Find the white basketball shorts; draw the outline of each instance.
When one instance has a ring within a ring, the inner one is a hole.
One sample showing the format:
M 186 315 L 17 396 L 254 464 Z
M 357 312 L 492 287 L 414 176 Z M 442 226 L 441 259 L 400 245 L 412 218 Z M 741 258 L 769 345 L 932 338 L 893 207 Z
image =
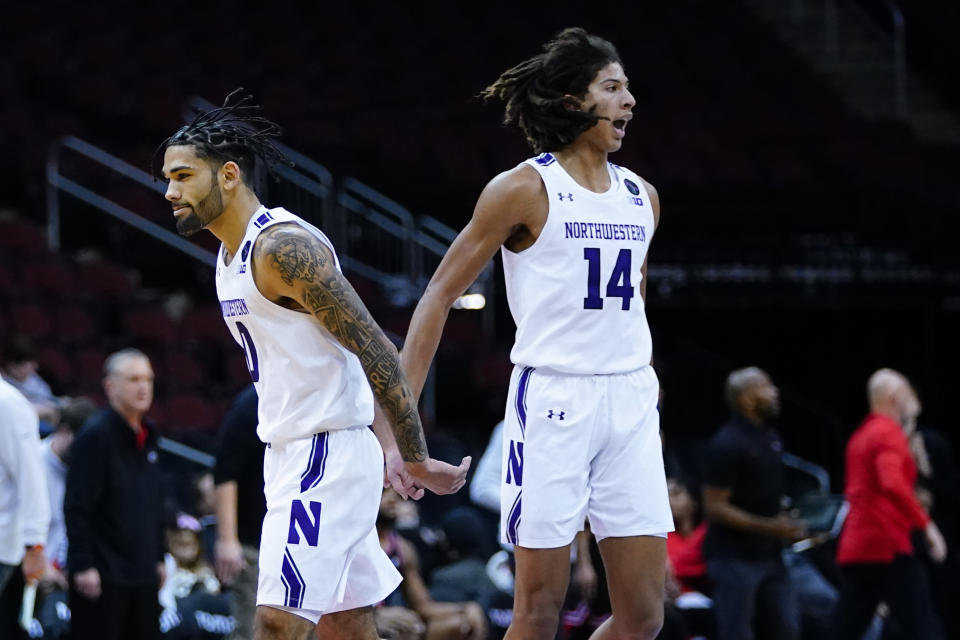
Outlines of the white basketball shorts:
M 309 438 L 273 443 L 265 451 L 264 471 L 267 511 L 263 525 L 260 553 L 257 604 L 277 607 L 316 622 L 322 615 L 372 605 L 386 598 L 400 584 L 401 576 L 379 545 L 375 524 L 379 508 L 383 475 L 383 452 L 374 434 L 366 426 L 318 433 Z
M 652 366 L 625 374 L 591 375 L 560 374 L 517 365 L 512 374 L 505 420 L 501 480 L 501 541 L 529 548 L 552 548 L 568 545 L 584 526 L 586 516 L 597 539 L 644 535 L 663 536 L 674 529 L 664 474 L 658 407 L 659 383 Z

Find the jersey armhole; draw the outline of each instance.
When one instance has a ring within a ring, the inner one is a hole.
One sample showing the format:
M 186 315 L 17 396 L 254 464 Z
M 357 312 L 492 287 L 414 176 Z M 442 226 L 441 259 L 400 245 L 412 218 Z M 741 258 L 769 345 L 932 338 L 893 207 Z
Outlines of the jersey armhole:
M 547 208 L 545 220 L 540 232 L 531 245 L 520 251 L 514 251 L 508 248 L 505 244 L 501 245 L 502 250 L 512 256 L 527 256 L 535 252 L 535 249 L 542 244 L 541 239 L 551 220 L 551 212 L 552 206 L 547 191 L 546 184 L 540 171 L 529 161 L 525 161 L 522 165 L 526 165 L 535 171 L 542 189 L 541 193 L 546 199 Z

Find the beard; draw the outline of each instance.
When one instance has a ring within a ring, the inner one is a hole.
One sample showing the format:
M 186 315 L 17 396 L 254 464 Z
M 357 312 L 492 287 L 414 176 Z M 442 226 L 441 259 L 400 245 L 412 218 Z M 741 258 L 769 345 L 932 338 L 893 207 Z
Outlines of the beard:
M 757 414 L 758 414 L 766 425 L 777 420 L 780 415 L 780 404 L 776 400 L 771 402 L 765 402 L 758 405 L 756 409 Z
M 190 237 L 205 227 L 213 220 L 221 214 L 223 210 L 222 194 L 214 177 L 214 182 L 208 192 L 195 206 L 191 205 L 191 212 L 176 221 L 176 232 L 183 237 Z

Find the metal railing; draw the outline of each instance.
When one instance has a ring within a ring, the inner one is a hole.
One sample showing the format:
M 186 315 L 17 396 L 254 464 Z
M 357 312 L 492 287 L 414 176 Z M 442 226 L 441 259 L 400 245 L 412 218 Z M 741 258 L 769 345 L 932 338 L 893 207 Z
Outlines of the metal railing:
M 139 184 L 149 190 L 164 195 L 165 187 L 146 172 L 74 136 L 65 136 L 51 146 L 46 163 L 47 227 L 48 249 L 55 252 L 60 250 L 61 208 L 61 192 L 66 193 L 88 204 L 205 264 L 214 265 L 215 254 L 182 238 L 175 233 L 153 222 L 64 175 L 61 170 L 61 160 L 64 153 L 68 151 L 81 155 L 108 170 Z
M 852 13 L 858 16 L 865 27 L 870 31 L 890 50 L 892 57 L 894 102 L 897 116 L 905 119 L 908 115 L 908 84 L 906 54 L 906 24 L 904 14 L 898 5 L 890 0 L 879 0 L 869 3 L 873 9 L 888 13 L 890 17 L 890 27 L 883 26 L 866 10 L 863 0 L 845 0 L 845 5 L 849 7 Z M 838 0 L 825 0 L 825 38 L 827 51 L 832 55 L 837 55 L 839 50 L 839 23 Z M 802 0 L 798 0 L 796 4 L 802 4 Z

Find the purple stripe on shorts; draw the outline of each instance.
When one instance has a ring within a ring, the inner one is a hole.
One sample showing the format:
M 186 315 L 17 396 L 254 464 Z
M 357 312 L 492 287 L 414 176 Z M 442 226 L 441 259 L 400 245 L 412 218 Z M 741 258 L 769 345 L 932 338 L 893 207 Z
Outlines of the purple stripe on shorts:
M 309 462 L 306 470 L 301 476 L 301 493 L 305 492 L 310 488 L 316 485 L 322 479 L 325 468 L 325 462 L 327 450 L 327 431 L 314 435 Z
M 288 550 L 285 550 L 281 573 L 281 579 L 285 588 L 285 598 L 284 602 L 285 606 L 297 608 L 301 608 L 302 606 L 305 588 L 305 583 Z
M 325 465 L 327 458 L 329 443 L 329 439 L 326 432 L 322 435 L 324 436 L 322 444 L 323 450 L 320 459 L 320 470 L 319 475 L 310 487 L 311 488 L 315 487 L 323 479 L 325 472 Z M 318 448 L 320 445 L 318 442 Z
M 518 529 L 520 521 L 521 511 L 521 501 L 522 491 L 519 491 L 509 513 L 506 530 L 507 541 L 513 544 L 518 544 Z
M 526 394 L 528 386 L 529 378 L 534 370 L 532 367 L 525 367 L 522 371 L 520 375 L 515 406 L 518 416 L 521 429 L 521 433 L 525 436 L 526 413 Z

